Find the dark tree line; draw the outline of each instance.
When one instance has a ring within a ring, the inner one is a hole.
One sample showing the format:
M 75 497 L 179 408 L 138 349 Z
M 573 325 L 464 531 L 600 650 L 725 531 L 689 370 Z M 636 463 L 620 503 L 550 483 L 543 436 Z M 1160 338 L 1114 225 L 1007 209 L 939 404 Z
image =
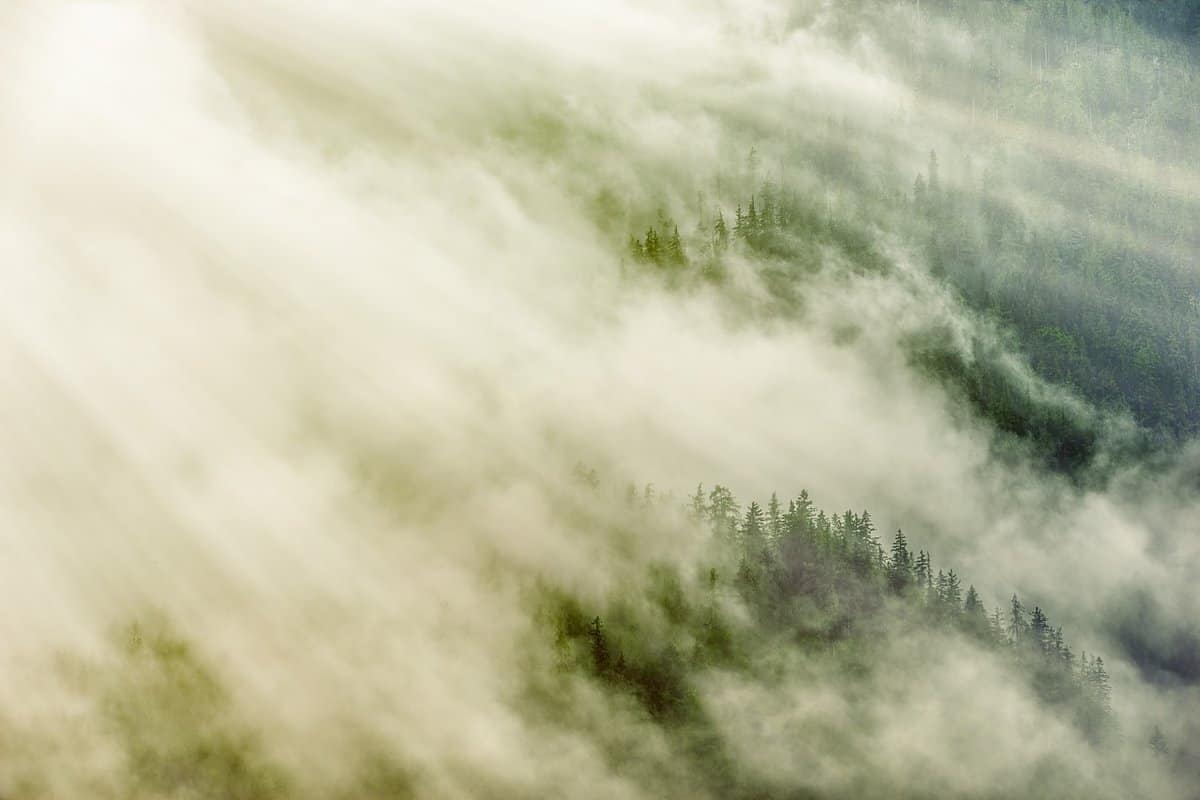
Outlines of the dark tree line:
M 914 362 L 963 397 L 1000 430 L 1030 444 L 1045 464 L 1070 474 L 1084 471 L 1101 449 L 1135 451 L 1200 429 L 1200 279 L 1196 273 L 1093 231 L 1035 226 L 1017 210 L 995 197 L 958 187 L 947 187 L 939 176 L 938 156 L 931 151 L 927 170 L 917 175 L 910 194 L 889 200 L 889 212 L 924 249 L 931 272 L 952 285 L 969 305 L 984 312 L 1014 335 L 1008 343 L 974 341 L 975 352 L 962 353 L 957 339 L 932 330 L 907 342 Z M 629 244 L 637 262 L 675 268 L 673 273 L 720 279 L 727 252 L 734 246 L 759 257 L 764 280 L 786 309 L 799 303 L 804 275 L 819 269 L 821 248 L 836 248 L 855 269 L 886 273 L 892 268 L 889 258 L 879 251 L 865 221 L 837 212 L 768 181 L 735 207 L 728 222 L 722 208 L 697 223 L 696 234 L 683 243 L 673 225 L 669 248 L 662 245 L 654 228 Z M 1024 352 L 1039 376 L 1075 391 L 1104 411 L 1127 412 L 1145 426 L 1145 441 L 1106 442 L 1112 431 L 1099 416 L 1032 389 L 1004 356 L 1007 346 Z
M 802 284 L 806 275 L 821 269 L 821 252 L 832 249 L 843 253 L 850 268 L 885 274 L 893 268 L 862 221 L 840 215 L 793 191 L 783 192 L 768 180 L 743 203 L 736 203 L 731 226 L 719 208 L 711 218 L 702 219 L 686 247 L 672 234 L 670 249 L 664 249 L 653 226 L 642 241 L 631 237 L 630 252 L 634 262 L 669 269 L 673 281 L 685 275 L 720 280 L 727 251 L 734 246 L 759 257 L 765 283 L 774 293 L 785 313 L 802 306 Z M 934 376 L 1001 431 L 1029 444 L 1038 458 L 1053 468 L 1071 474 L 1083 471 L 1105 444 L 1101 419 L 1080 414 L 1079 408 L 1033 392 L 1023 376 L 1014 372 L 1006 354 L 994 343 L 975 340 L 973 353 L 963 353 L 957 338 L 933 329 L 904 342 L 914 365 Z M 929 178 L 917 175 L 911 200 L 903 197 L 896 201 L 906 214 L 914 213 L 921 227 L 952 205 L 939 179 L 936 153 L 930 153 Z M 1047 368 L 1037 348 L 1030 352 L 1033 363 L 1048 379 L 1078 387 L 1076 380 Z M 946 278 L 941 258 L 931 251 L 930 260 L 936 273 Z M 1026 313 L 1037 304 L 1015 296 L 1010 299 Z M 1132 378 L 1140 393 L 1154 390 Z M 1076 368 L 1095 374 L 1090 364 L 1080 363 Z M 992 305 L 988 309 L 1001 318 L 1007 313 Z M 961 252 L 945 257 L 961 264 Z M 936 234 L 930 247 L 941 246 Z M 1131 369 L 1114 361 L 1114 369 Z M 673 255 L 680 246 L 685 247 L 683 255 Z
M 694 689 L 693 676 L 708 668 L 752 670 L 756 642 L 766 635 L 813 654 L 895 632 L 924 630 L 968 638 L 1022 675 L 1046 706 L 1073 722 L 1098 747 L 1112 740 L 1116 729 L 1108 675 L 1102 658 L 1072 651 L 1060 626 L 1053 625 L 1040 605 L 1030 608 L 1014 594 L 1006 607 L 987 611 L 978 591 L 951 568 L 938 565 L 929 551 L 913 549 L 906 534 L 897 530 L 885 548 L 869 511 L 829 514 L 815 506 L 805 491 L 785 505 L 773 494 L 765 505 L 753 500 L 743 508 L 728 488 L 718 485 L 706 492 L 699 486 L 686 505 L 692 520 L 711 529 L 714 557 L 697 568 L 703 590 L 699 597 L 686 591 L 677 570 L 661 565 L 653 568 L 643 592 L 677 633 L 664 639 L 641 634 L 646 629 L 627 591 L 600 614 L 567 595 L 557 596 L 553 613 L 560 664 L 563 670 L 582 669 L 609 688 L 635 697 L 651 718 L 684 737 L 688 747 L 705 753 L 718 780 L 729 779 L 710 723 Z M 732 595 L 752 613 L 752 629 L 732 618 L 719 598 Z M 656 503 L 649 494 L 630 493 L 630 503 L 642 512 Z
M 765 283 L 784 309 L 804 306 L 798 279 L 821 268 L 821 252 L 838 250 L 855 270 L 888 271 L 891 260 L 879 251 L 877 230 L 896 234 L 921 250 L 932 273 L 954 288 L 965 302 L 996 322 L 1007 338 L 1003 348 L 1022 352 L 1041 377 L 1072 390 L 1102 411 L 1130 414 L 1144 429 L 1140 441 L 1107 442 L 1115 427 L 1033 392 L 1009 369 L 1001 351 L 959 353 L 951 337 L 926 336 L 914 345 L 914 362 L 951 386 L 1002 431 L 1031 444 L 1044 463 L 1070 474 L 1084 474 L 1099 452 L 1143 453 L 1200 432 L 1200 281 L 1194 258 L 1200 247 L 1196 197 L 1171 181 L 1107 168 L 1102 162 L 1058 153 L 968 136 L 954 152 L 931 154 L 920 174 L 898 166 L 898 153 L 919 148 L 920 142 L 890 143 L 885 132 L 858 128 L 844 120 L 808 118 L 770 147 L 780 166 L 763 174 L 765 160 L 753 149 L 730 181 L 716 181 L 716 197 L 700 202 L 696 227 L 657 226 L 654 247 L 634 238 L 639 259 L 718 280 L 730 249 L 754 253 Z M 968 118 L 1030 127 L 1088 150 L 1095 143 L 1152 160 L 1161 172 L 1200 169 L 1200 91 L 1195 2 L 1124 3 L 1107 0 L 1042 0 L 970 3 L 924 2 L 915 28 L 876 31 L 914 86 L 959 108 Z M 840 10 L 855 30 L 877 24 L 908 24 L 892 3 L 854 3 Z M 968 56 L 941 49 L 923 34 L 937 17 L 978 35 Z M 1066 214 L 1042 216 L 1019 200 L 1022 195 L 1043 199 Z M 683 255 L 667 255 L 662 242 L 680 230 Z M 794 169 L 809 179 L 790 186 L 783 176 Z M 889 11 L 863 15 L 863 4 Z

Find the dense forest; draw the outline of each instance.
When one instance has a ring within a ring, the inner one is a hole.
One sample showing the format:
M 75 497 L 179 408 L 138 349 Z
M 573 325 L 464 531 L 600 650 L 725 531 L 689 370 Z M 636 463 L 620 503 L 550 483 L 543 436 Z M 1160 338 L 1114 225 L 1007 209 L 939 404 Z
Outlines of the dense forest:
M 893 637 L 909 638 L 931 649 L 923 659 L 932 676 L 939 668 L 937 649 L 969 642 L 1018 676 L 1052 715 L 1069 721 L 1094 748 L 1105 749 L 1121 736 L 1112 708 L 1111 687 L 1102 656 L 1074 652 L 1040 606 L 1029 608 L 1016 596 L 989 611 L 974 585 L 966 585 L 954 569 L 936 568 L 931 553 L 912 550 L 905 534 L 898 529 L 886 550 L 868 511 L 827 514 L 814 506 L 806 491 L 783 506 L 774 493 L 764 507 L 754 500 L 742 511 L 731 490 L 718 485 L 706 494 L 699 486 L 686 507 L 692 521 L 711 531 L 711 561 L 695 565 L 695 576 L 685 581 L 671 565 L 652 565 L 641 585 L 642 597 L 622 588 L 603 608 L 588 606 L 569 594 L 548 591 L 540 615 L 558 654 L 560 673 L 587 675 L 612 695 L 632 699 L 688 761 L 693 780 L 724 797 L 807 796 L 815 789 L 802 779 L 783 787 L 740 773 L 736 758 L 724 748 L 716 725 L 697 692 L 696 682 L 709 671 L 738 671 L 767 686 L 778 680 L 778 661 L 792 651 L 820 661 L 848 685 L 869 693 L 876 672 L 894 668 L 886 643 Z M 1009 788 L 1037 794 L 1076 781 L 1049 754 Z M 652 514 L 657 500 L 649 486 L 643 495 L 630 490 L 627 502 L 642 515 Z M 864 778 L 846 796 L 872 796 L 885 790 Z M 1156 728 L 1154 752 L 1165 752 L 1169 745 Z M 557 710 L 566 725 L 573 710 L 565 705 Z M 555 697 L 553 683 L 538 690 Z
M 844 120 L 815 118 L 777 143 L 755 145 L 729 175 L 706 182 L 696 205 L 702 214 L 682 229 L 661 210 L 629 239 L 625 252 L 632 263 L 652 264 L 678 281 L 682 272 L 718 280 L 731 243 L 763 260 L 764 278 L 788 308 L 797 302 L 796 278 L 828 261 L 823 248 L 836 247 L 856 269 L 887 269 L 897 255 L 880 250 L 879 229 L 893 234 L 941 280 L 1009 337 L 1001 348 L 979 338 L 966 353 L 934 331 L 914 342 L 913 360 L 962 393 L 990 423 L 1028 442 L 1056 469 L 1080 472 L 1101 450 L 1138 453 L 1192 436 L 1200 427 L 1200 277 L 1194 257 L 1200 246 L 1200 198 L 1194 185 L 1162 179 L 1146 165 L 1133 175 L 1118 172 L 1113 148 L 1200 168 L 1200 85 L 1196 81 L 1195 4 L 1112 4 L 1067 0 L 1029 4 L 930 3 L 926 9 L 973 30 L 1003 30 L 1006 34 L 979 38 L 982 49 L 968 61 L 951 61 L 928 42 L 917 63 L 897 54 L 913 81 L 945 102 L 970 109 L 963 138 L 948 149 L 927 148 L 927 164 L 911 173 L 860 154 L 876 133 Z M 1085 399 L 1104 415 L 1132 417 L 1143 430 L 1140 437 L 1114 436 L 1112 422 L 1042 396 L 1005 367 L 1003 350 L 1020 352 L 1043 379 Z M 1138 23 L 1151 21 L 1180 35 L 1178 43 L 1158 39 Z M 803 163 L 817 174 L 790 181 L 786 164 Z M 1049 137 L 1086 141 L 1082 157 Z M 904 44 L 922 48 L 921 33 L 915 27 Z

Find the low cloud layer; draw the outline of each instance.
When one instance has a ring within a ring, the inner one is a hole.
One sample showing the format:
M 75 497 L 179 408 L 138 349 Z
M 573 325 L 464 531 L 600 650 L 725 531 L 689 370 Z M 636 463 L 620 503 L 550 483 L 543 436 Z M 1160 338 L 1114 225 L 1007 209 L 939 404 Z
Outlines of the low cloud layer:
M 524 714 L 514 676 L 528 667 L 529 589 L 542 580 L 600 599 L 629 571 L 659 560 L 687 565 L 707 536 L 679 519 L 617 545 L 594 507 L 581 525 L 572 466 L 595 465 L 608 492 L 630 481 L 682 496 L 699 482 L 721 481 L 748 497 L 808 490 L 828 508 L 868 506 L 885 530 L 903 526 L 977 583 L 990 606 L 1016 589 L 1050 608 L 1092 648 L 1113 648 L 1112 603 L 1144 591 L 1166 631 L 1196 618 L 1186 590 L 1197 576 L 1196 503 L 1186 480 L 1129 472 L 1104 489 L 1081 490 L 1020 460 L 994 458 L 993 434 L 906 360 L 903 339 L 934 324 L 971 336 L 991 336 L 904 248 L 881 239 L 896 267 L 886 275 L 855 274 L 836 253 L 806 284 L 803 316 L 764 320 L 744 311 L 766 301 L 753 262 L 733 277 L 737 302 L 721 289 L 675 292 L 622 274 L 623 236 L 656 208 L 687 221 L 722 170 L 734 181 L 747 151 L 818 111 L 879 132 L 938 124 L 914 111 L 915 91 L 888 77 L 886 57 L 867 37 L 838 45 L 821 4 L 632 3 L 597 10 L 533 3 L 455 11 L 436 3 L 376 1 L 336 12 L 322 3 L 26 3 L 0 11 L 0 365 L 3 459 L 0 463 L 0 627 L 5 641 L 2 719 L 34 743 L 4 765 L 9 783 L 55 772 L 61 750 L 87 754 L 48 782 L 54 796 L 102 796 L 118 768 L 105 727 L 77 726 L 79 694 L 44 669 L 67 652 L 96 665 L 113 662 L 112 632 L 133 616 L 160 614 L 192 642 L 230 690 L 230 713 L 261 732 L 264 751 L 321 792 L 351 780 L 367 741 L 410 771 L 420 796 L 657 796 L 609 768 L 588 731 L 547 731 Z M 919 786 L 912 760 L 951 758 L 979 767 L 968 776 L 934 773 L 946 792 L 976 792 L 1040 746 L 1035 735 L 1070 740 L 969 649 L 942 665 L 952 677 L 881 708 L 860 748 L 872 748 L 873 766 Z M 716 674 L 706 692 L 754 771 L 790 728 L 829 725 L 849 740 L 842 699 L 807 684 L 800 665 L 771 693 Z M 1110 663 L 1132 730 L 1194 696 L 1195 671 L 1113 651 Z M 577 688 L 598 727 L 628 731 L 656 764 L 655 732 Z M 1020 708 L 999 754 L 964 736 L 998 707 Z M 813 751 L 817 787 L 854 791 L 836 752 Z M 912 715 L 947 702 L 966 710 L 963 719 L 918 722 L 924 740 L 904 735 Z M 892 155 L 919 169 L 925 144 Z M 778 165 L 805 181 L 805 163 Z

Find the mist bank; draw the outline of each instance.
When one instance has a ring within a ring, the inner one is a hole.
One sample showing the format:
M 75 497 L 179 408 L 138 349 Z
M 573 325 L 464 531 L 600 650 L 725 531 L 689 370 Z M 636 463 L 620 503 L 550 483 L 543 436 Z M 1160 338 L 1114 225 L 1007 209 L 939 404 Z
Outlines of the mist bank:
M 683 221 L 760 184 L 745 164 L 751 147 L 817 207 L 860 205 L 865 220 L 881 203 L 826 178 L 807 148 L 837 140 L 843 127 L 811 128 L 791 150 L 774 150 L 800 120 L 831 116 L 865 132 L 850 155 L 887 190 L 927 167 L 929 139 L 956 133 L 934 115 L 913 115 L 923 89 L 896 71 L 885 40 L 821 4 L 609 4 L 602 12 L 532 3 L 459 10 L 418 2 L 365 2 L 336 12 L 320 3 L 48 3 L 11 5 L 0 14 L 0 237 L 3 436 L 0 587 L 5 647 L 0 718 L 21 744 L 0 768 L 3 789 L 18 796 L 145 796 L 158 790 L 242 796 L 663 796 L 658 770 L 695 792 L 671 733 L 588 674 L 560 675 L 536 612 L 547 585 L 596 611 L 662 563 L 687 576 L 707 555 L 712 532 L 675 511 L 698 481 L 719 481 L 745 497 L 806 487 L 831 508 L 870 507 L 882 531 L 903 526 L 972 577 L 989 607 L 1015 591 L 1055 611 L 1087 651 L 1103 650 L 1132 738 L 1154 722 L 1181 743 L 1195 691 L 1187 657 L 1170 656 L 1197 610 L 1188 590 L 1197 573 L 1195 478 L 1184 450 L 1173 470 L 1126 466 L 1099 485 L 1077 485 L 1004 440 L 961 396 L 914 363 L 908 343 L 936 328 L 960 355 L 985 342 L 1020 380 L 1085 416 L 1088 402 L 1044 380 L 935 274 L 905 229 L 865 228 L 866 250 L 825 238 L 791 261 L 735 245 L 722 261 L 722 278 L 682 288 L 621 262 L 627 236 L 662 214 Z M 899 776 L 917 794 L 934 786 L 984 793 L 982 778 L 1021 762 L 1035 739 L 1078 774 L 1101 767 L 1086 743 L 1045 713 L 1005 668 L 958 639 L 883 640 L 872 664 L 892 664 L 904 691 L 883 674 L 847 689 L 839 661 L 763 637 L 739 599 L 726 603 L 761 671 L 700 670 L 689 680 L 727 758 L 777 791 L 793 777 L 762 758 L 796 727 L 818 731 L 799 750 L 829 769 L 812 791 L 852 793 Z M 952 748 L 969 723 L 912 718 L 930 702 L 981 721 L 1011 700 L 1018 708 L 1003 738 Z M 630 516 L 622 492 L 649 483 L 672 498 L 652 523 Z M 919 676 L 934 640 L 954 692 L 941 694 Z M 934 785 L 905 766 L 915 747 L 943 766 Z M 1154 607 L 1154 634 L 1135 641 L 1128 612 Z M 583 491 L 575 465 L 597 470 L 604 492 Z M 871 726 L 842 720 L 845 708 L 874 709 Z M 623 770 L 615 754 L 637 750 L 645 768 Z M 531 702 L 530 687 L 549 686 L 553 703 Z

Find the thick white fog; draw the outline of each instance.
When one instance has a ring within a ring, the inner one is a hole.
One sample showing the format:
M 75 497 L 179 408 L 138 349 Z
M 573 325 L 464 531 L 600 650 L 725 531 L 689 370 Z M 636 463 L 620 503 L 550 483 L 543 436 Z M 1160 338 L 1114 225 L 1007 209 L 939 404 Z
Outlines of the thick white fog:
M 113 630 L 132 618 L 165 619 L 212 665 L 264 748 L 319 797 L 348 781 L 362 751 L 385 750 L 413 769 L 420 796 L 662 797 L 661 785 L 627 778 L 604 760 L 597 739 L 635 740 L 647 773 L 672 763 L 660 733 L 581 684 L 576 702 L 594 727 L 548 730 L 524 713 L 514 674 L 548 666 L 522 644 L 531 637 L 528 590 L 543 580 L 599 599 L 629 566 L 664 560 L 686 566 L 707 535 L 670 514 L 651 534 L 614 544 L 601 525 L 579 525 L 572 467 L 594 465 L 614 496 L 628 482 L 683 497 L 699 482 L 727 484 L 746 499 L 807 490 L 828 509 L 867 507 L 889 537 L 898 526 L 978 587 L 989 609 L 1016 591 L 1053 610 L 1086 650 L 1105 649 L 1122 716 L 1133 730 L 1171 704 L 1196 702 L 1195 690 L 1152 687 L 1106 639 L 1103 617 L 1130 587 L 1150 587 L 1166 621 L 1195 620 L 1199 509 L 1181 485 L 1134 472 L 1087 491 L 1020 461 L 993 458 L 992 433 L 907 362 L 900 341 L 931 323 L 953 327 L 965 338 L 994 335 L 928 275 L 902 243 L 883 242 L 901 268 L 883 277 L 843 270 L 836 256 L 806 287 L 802 320 L 754 315 L 767 302 L 752 262 L 732 276 L 736 303 L 719 290 L 673 291 L 627 275 L 620 251 L 636 220 L 625 210 L 663 208 L 690 228 L 700 193 L 756 144 L 765 168 L 805 180 L 805 163 L 773 164 L 771 140 L 814 112 L 893 136 L 913 135 L 893 156 L 907 172 L 922 166 L 930 145 L 953 139 L 955 121 L 898 80 L 869 38 L 842 45 L 824 27 L 822 5 L 781 3 L 25 2 L 0 9 L 0 739 L 21 741 L 0 762 L 0 791 L 36 773 L 48 797 L 108 796 L 121 759 L 82 691 L 61 675 L 63 659 L 106 664 Z M 711 711 L 751 770 L 810 772 L 812 786 L 853 792 L 850 752 L 909 787 L 927 779 L 949 793 L 1000 786 L 1009 772 L 1051 739 L 1069 759 L 1082 748 L 1064 722 L 1043 720 L 1028 693 L 964 646 L 941 684 L 874 688 L 895 701 L 875 710 L 869 736 L 852 723 L 859 701 L 833 693 L 805 664 L 784 665 L 786 694 L 761 688 L 730 675 L 709 676 Z M 812 738 L 806 761 L 772 755 L 788 738 Z M 1012 713 L 1006 733 L 989 744 L 979 735 Z M 624 206 L 597 213 L 598 198 L 618 196 Z M 921 665 L 921 653 L 893 654 L 898 665 Z

